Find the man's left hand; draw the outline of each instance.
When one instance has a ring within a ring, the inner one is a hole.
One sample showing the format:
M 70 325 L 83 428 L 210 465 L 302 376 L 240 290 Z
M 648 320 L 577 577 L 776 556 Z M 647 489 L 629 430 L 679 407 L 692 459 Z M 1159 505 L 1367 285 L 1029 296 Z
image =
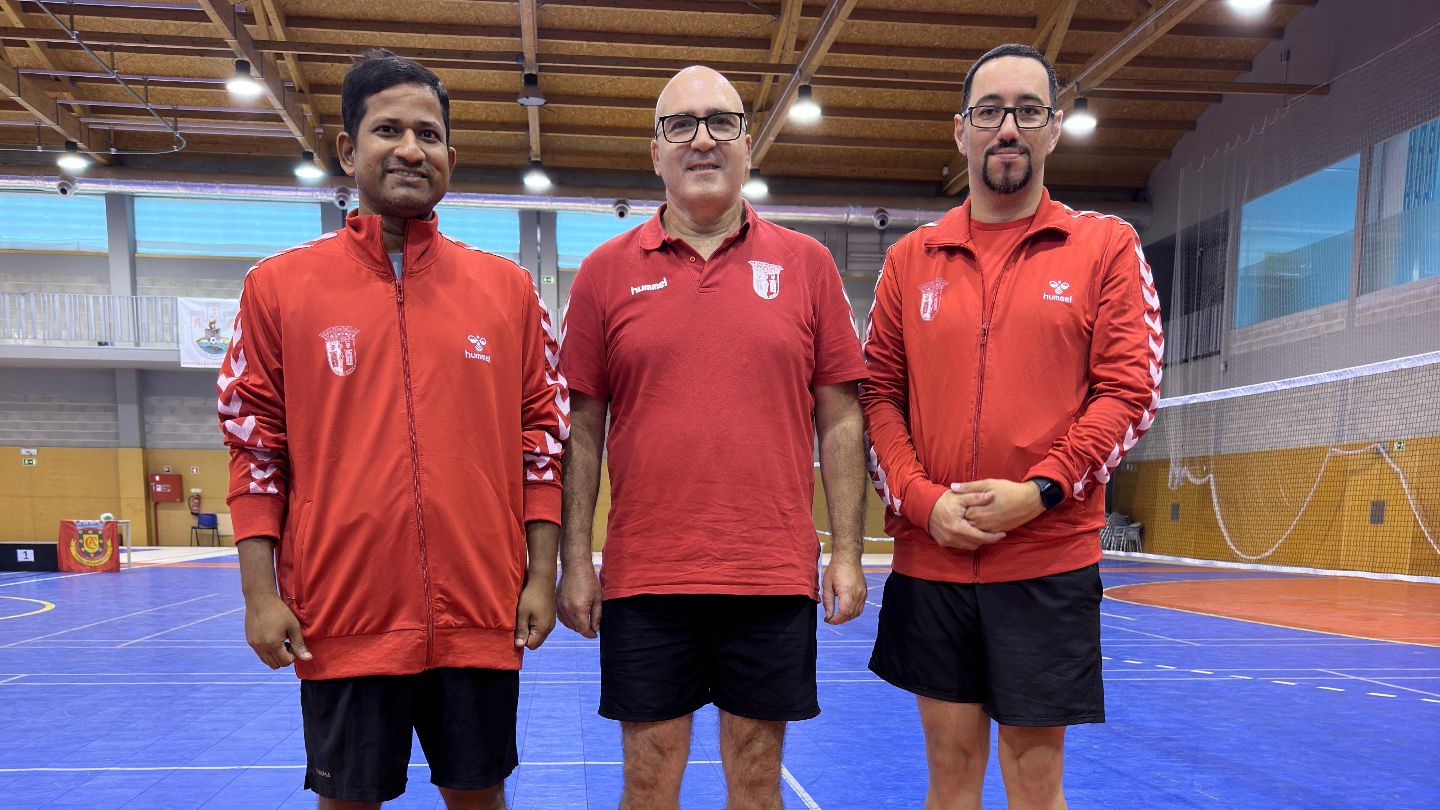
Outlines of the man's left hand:
M 538 649 L 554 628 L 556 616 L 555 582 L 550 581 L 531 579 L 522 590 L 517 608 L 516 621 L 515 646 L 534 650 Z
M 825 623 L 833 625 L 839 625 L 857 617 L 863 612 L 868 592 L 868 587 L 860 560 L 838 561 L 833 559 L 826 567 L 822 579 L 821 597 L 825 610 Z
M 1005 532 L 1025 524 L 1045 511 L 1038 487 L 1034 482 L 1020 482 L 998 479 L 985 479 L 951 485 L 951 490 L 960 494 L 989 491 L 995 495 L 991 503 L 980 506 L 969 507 L 965 513 L 966 519 L 977 528 L 989 532 Z

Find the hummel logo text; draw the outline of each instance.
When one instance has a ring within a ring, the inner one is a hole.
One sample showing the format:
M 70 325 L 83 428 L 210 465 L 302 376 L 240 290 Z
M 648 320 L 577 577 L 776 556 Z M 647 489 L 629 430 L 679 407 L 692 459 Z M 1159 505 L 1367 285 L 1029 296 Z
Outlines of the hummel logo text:
M 1073 296 L 1067 296 L 1063 294 L 1071 286 L 1069 282 L 1053 280 L 1047 284 L 1054 291 L 1054 295 L 1041 293 L 1044 300 L 1072 303 Z
M 631 292 L 632 296 L 639 293 L 644 292 L 655 291 L 663 289 L 668 286 L 668 277 L 664 277 L 658 282 L 631 287 Z

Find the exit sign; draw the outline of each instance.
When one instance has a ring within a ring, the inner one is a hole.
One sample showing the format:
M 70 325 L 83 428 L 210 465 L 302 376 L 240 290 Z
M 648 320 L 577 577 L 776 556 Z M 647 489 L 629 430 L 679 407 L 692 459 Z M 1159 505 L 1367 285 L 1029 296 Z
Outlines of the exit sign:
M 22 465 L 29 467 L 35 467 L 38 463 L 38 459 L 34 457 L 22 457 Z

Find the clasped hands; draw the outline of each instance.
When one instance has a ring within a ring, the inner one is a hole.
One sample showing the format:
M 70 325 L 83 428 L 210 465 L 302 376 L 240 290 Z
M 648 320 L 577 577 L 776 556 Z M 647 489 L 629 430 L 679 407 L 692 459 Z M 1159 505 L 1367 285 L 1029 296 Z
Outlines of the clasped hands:
M 936 502 L 929 517 L 928 532 L 940 546 L 970 551 L 1001 540 L 1007 531 L 1023 525 L 1044 511 L 1038 486 L 1031 482 L 1019 482 L 1000 479 L 985 479 L 953 484 Z

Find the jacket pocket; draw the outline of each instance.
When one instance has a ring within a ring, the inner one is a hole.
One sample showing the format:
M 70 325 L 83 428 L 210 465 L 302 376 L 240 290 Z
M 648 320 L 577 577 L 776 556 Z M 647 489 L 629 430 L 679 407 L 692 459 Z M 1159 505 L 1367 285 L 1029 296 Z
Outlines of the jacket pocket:
M 292 582 L 291 594 L 297 609 L 303 608 L 306 603 L 306 568 L 305 564 L 306 548 L 311 520 L 314 512 L 313 502 L 301 501 L 296 529 L 291 538 L 292 547 Z

